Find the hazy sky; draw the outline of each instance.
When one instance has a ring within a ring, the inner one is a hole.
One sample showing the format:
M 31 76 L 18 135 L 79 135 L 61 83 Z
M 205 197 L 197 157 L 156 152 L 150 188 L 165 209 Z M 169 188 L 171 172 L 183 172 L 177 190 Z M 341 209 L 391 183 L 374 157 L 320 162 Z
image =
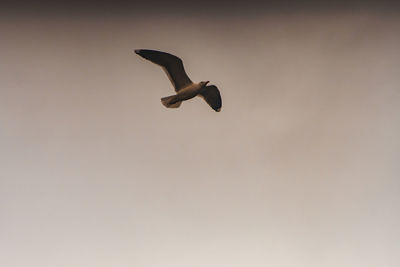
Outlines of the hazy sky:
M 400 266 L 400 52 L 400 17 L 396 5 L 354 2 L 337 6 L 304 4 L 234 4 L 203 2 L 205 8 L 197 11 L 199 4 L 169 7 L 146 1 L 143 5 L 55 6 L 44 2 L 40 5 L 5 6 L 0 22 L 0 266 L 15 267 L 37 266 L 240 267 L 331 267 Z M 184 102 L 179 109 L 165 109 L 159 98 L 173 93 L 173 89 L 162 69 L 132 53 L 137 48 L 157 49 L 179 55 L 184 61 L 186 70 L 193 81 L 209 80 L 220 88 L 223 101 L 222 112 L 216 113 L 200 98 Z

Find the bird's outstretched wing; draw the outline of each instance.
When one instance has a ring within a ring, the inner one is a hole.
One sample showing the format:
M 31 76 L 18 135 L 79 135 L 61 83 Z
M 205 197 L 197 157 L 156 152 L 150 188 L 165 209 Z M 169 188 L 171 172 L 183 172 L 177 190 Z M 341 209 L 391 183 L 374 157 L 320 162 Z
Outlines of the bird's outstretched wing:
M 148 60 L 162 67 L 163 68 L 174 87 L 176 92 L 188 85 L 192 84 L 192 82 L 185 72 L 182 60 L 179 58 L 171 54 L 159 51 L 143 49 L 136 49 L 135 53 Z
M 213 85 L 209 86 L 205 86 L 207 87 L 199 93 L 199 96 L 203 97 L 206 102 L 217 112 L 219 112 L 220 111 L 222 106 L 222 102 L 221 98 L 220 93 L 217 87 Z

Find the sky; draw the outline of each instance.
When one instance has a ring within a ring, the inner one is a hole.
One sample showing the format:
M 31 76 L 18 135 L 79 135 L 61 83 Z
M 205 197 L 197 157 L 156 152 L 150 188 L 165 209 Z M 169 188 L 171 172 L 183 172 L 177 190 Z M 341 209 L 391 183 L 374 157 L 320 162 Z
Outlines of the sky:
M 115 3 L 87 4 L 42 1 L 35 5 L 23 2 L 3 6 L 0 22 L 0 266 L 17 267 L 36 266 L 245 267 L 277 266 L 331 267 L 399 266 L 400 262 L 400 140 L 400 52 L 400 20 L 398 6 L 390 2 L 354 1 L 329 4 L 306 1 L 292 3 L 218 2 L 204 1 L 197 3 L 173 1 L 171 6 L 153 1 L 137 4 Z M 222 110 L 217 114 L 200 97 L 184 102 L 179 109 L 165 109 L 159 98 L 173 94 L 173 87 L 161 68 L 137 56 L 132 50 L 141 48 L 156 49 L 182 57 L 188 76 L 194 81 L 208 80 L 221 90 Z

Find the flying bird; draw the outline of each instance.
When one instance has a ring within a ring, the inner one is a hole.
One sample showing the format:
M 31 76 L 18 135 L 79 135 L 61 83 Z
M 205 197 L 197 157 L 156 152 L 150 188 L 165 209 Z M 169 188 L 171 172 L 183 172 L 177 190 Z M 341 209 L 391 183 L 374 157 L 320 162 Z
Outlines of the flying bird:
M 178 57 L 168 53 L 159 51 L 144 49 L 136 49 L 135 53 L 148 60 L 162 67 L 175 89 L 176 94 L 161 98 L 162 104 L 168 108 L 177 108 L 181 105 L 182 101 L 188 100 L 197 96 L 201 97 L 217 112 L 221 111 L 222 102 L 219 90 L 215 85 L 206 86 L 210 81 L 202 81 L 198 83 L 193 83 L 185 72 L 182 60 Z

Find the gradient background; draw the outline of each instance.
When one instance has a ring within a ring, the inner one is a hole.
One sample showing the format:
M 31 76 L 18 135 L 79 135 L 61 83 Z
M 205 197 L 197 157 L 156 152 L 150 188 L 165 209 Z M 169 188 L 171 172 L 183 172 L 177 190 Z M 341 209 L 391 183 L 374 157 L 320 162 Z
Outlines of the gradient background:
M 387 2 L 338 2 L 328 4 L 308 2 L 261 4 L 254 2 L 171 2 L 159 4 L 147 1 L 141 4 L 111 3 L 21 3 L 2 6 L 0 20 L 0 266 L 99 266 L 182 267 L 349 266 L 400 266 L 400 52 L 400 19 L 398 6 Z M 192 81 L 209 80 L 220 88 L 223 99 L 222 113 L 216 113 L 200 98 L 185 102 L 178 110 L 166 110 L 159 99 L 174 92 L 162 69 L 132 53 L 135 48 L 151 48 L 170 52 L 181 57 Z

